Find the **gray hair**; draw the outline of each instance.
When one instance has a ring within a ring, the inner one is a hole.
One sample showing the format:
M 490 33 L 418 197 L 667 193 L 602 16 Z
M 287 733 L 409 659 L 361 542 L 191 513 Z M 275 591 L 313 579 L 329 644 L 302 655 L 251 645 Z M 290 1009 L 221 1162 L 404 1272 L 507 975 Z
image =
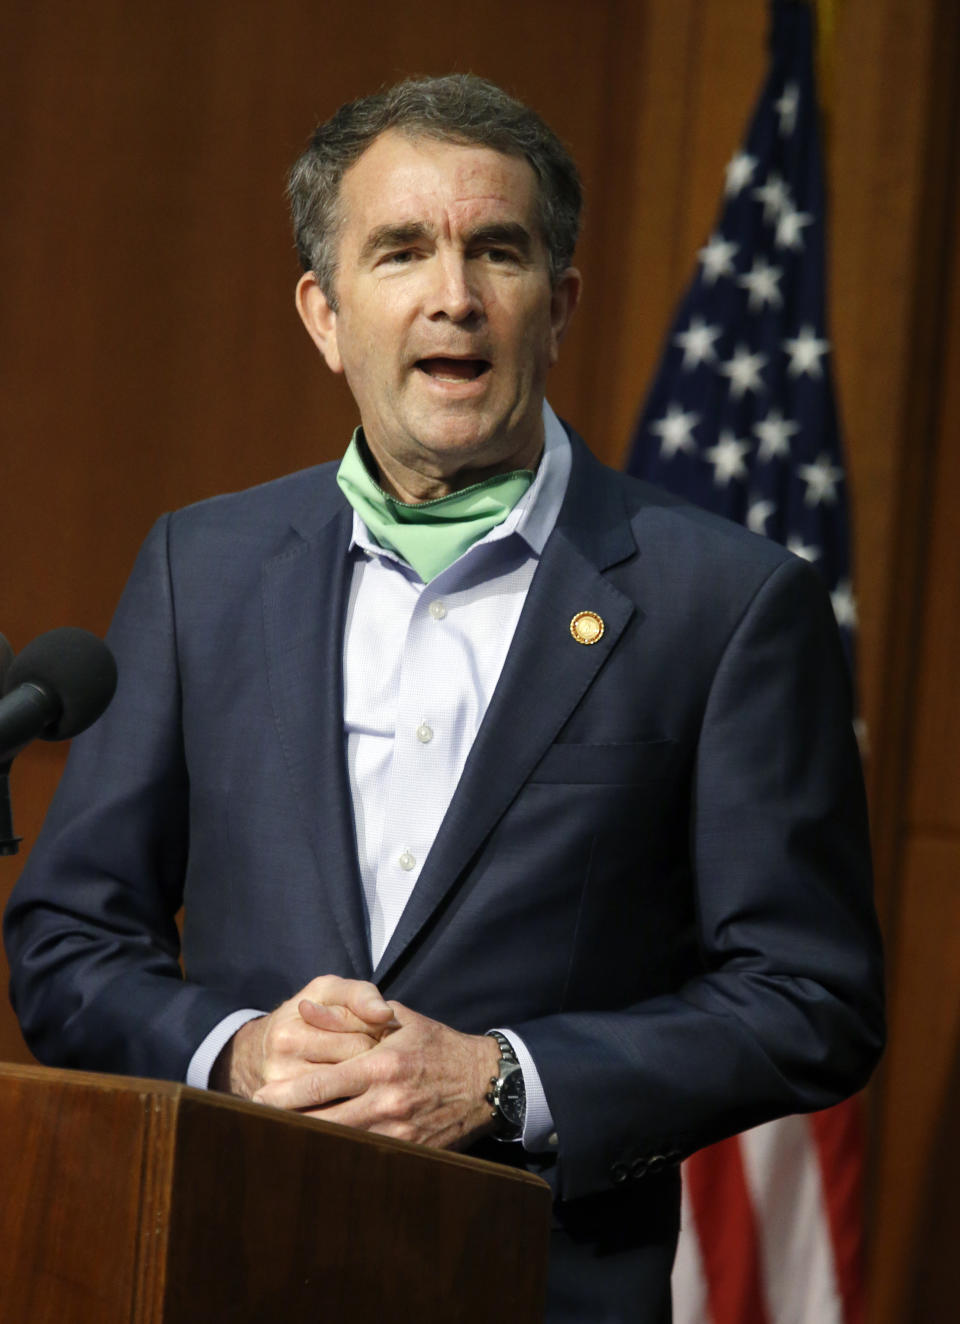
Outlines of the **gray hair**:
M 380 92 L 345 104 L 315 130 L 308 146 L 291 171 L 288 187 L 297 249 L 304 271 L 313 271 L 328 301 L 336 308 L 337 241 L 342 223 L 339 201 L 343 174 L 383 132 L 394 127 L 413 138 L 421 137 L 489 148 L 503 154 L 528 160 L 539 183 L 539 217 L 554 283 L 571 263 L 579 231 L 583 195 L 577 169 L 567 150 L 540 116 L 494 84 L 473 75 L 449 75 L 444 77 L 407 80 Z

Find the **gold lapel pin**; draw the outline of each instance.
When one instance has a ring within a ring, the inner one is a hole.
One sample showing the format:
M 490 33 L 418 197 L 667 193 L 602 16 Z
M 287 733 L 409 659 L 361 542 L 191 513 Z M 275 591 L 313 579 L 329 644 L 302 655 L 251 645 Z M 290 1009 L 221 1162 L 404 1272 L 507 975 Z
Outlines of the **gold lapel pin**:
M 585 645 L 592 645 L 599 641 L 603 634 L 605 626 L 601 617 L 595 611 L 585 610 L 577 613 L 570 622 L 570 631 L 574 639 L 579 643 Z

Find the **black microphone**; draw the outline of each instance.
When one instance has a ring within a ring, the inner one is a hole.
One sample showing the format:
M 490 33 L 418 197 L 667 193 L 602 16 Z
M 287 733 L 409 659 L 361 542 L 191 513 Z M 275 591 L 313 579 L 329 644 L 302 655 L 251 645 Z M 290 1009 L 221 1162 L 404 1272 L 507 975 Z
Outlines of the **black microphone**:
M 112 653 L 103 641 L 88 631 L 64 626 L 38 636 L 10 663 L 3 681 L 4 696 L 0 701 L 0 765 L 7 765 L 24 746 L 37 737 L 53 741 L 71 738 L 91 725 L 104 711 L 115 693 L 117 677 L 116 666 Z

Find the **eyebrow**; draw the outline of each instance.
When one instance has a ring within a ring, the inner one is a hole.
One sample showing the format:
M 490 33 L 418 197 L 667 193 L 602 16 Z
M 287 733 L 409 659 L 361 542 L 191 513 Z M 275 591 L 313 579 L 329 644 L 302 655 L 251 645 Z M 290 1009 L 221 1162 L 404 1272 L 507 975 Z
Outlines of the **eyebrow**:
M 361 249 L 359 257 L 361 262 L 367 261 L 378 253 L 427 239 L 432 240 L 435 236 L 436 231 L 422 222 L 388 223 L 375 227 L 368 235 Z M 530 258 L 533 248 L 533 239 L 527 228 L 518 222 L 492 222 L 468 231 L 465 237 L 465 247 L 472 247 L 478 244 L 497 245 L 506 245 L 516 248 L 523 258 Z
M 527 228 L 518 222 L 493 222 L 479 227 L 468 234 L 467 239 L 468 245 L 486 244 L 491 245 L 506 245 L 516 248 L 523 257 L 527 258 L 531 255 L 533 247 L 533 239 Z
M 365 261 L 377 253 L 391 248 L 403 246 L 432 236 L 432 230 L 421 222 L 410 222 L 408 223 L 388 223 L 375 227 L 368 235 L 360 251 L 360 261 Z

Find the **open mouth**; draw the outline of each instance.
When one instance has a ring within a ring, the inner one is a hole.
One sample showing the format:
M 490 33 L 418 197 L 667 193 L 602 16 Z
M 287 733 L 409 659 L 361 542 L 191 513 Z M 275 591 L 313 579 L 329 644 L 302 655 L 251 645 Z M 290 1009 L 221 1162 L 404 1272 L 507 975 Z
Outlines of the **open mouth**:
M 416 366 L 420 371 L 437 380 L 455 382 L 475 380 L 490 370 L 490 363 L 484 359 L 433 357 L 418 360 Z

